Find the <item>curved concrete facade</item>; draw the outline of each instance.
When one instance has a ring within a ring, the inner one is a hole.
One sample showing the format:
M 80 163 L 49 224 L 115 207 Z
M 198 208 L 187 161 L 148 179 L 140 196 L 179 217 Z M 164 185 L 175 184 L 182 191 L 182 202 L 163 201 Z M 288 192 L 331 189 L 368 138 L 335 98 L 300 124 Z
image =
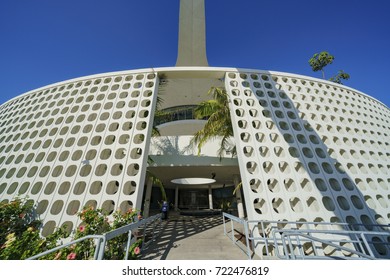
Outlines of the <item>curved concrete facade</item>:
M 214 172 L 216 183 L 204 188 L 218 188 L 227 184 L 236 185 L 241 181 L 247 219 L 253 220 L 328 222 L 345 222 L 351 224 L 390 224 L 390 109 L 376 99 L 353 89 L 323 80 L 286 73 L 230 68 L 196 67 L 171 67 L 107 73 L 69 80 L 28 92 L 9 101 L 0 106 L 0 201 L 9 201 L 18 196 L 26 196 L 36 202 L 38 216 L 45 222 L 41 234 L 46 235 L 65 223 L 72 230 L 80 223 L 76 214 L 85 205 L 92 205 L 110 212 L 118 209 L 125 211 L 130 208 L 142 209 L 150 198 L 145 189 L 147 167 L 160 177 L 167 188 L 177 188 L 170 180 L 188 177 L 209 177 Z M 206 93 L 211 86 L 224 86 L 229 95 L 231 116 L 238 154 L 237 159 L 227 155 L 220 161 L 216 153 L 219 143 L 209 143 L 198 157 L 197 151 L 186 149 L 193 128 L 194 120 L 172 121 L 161 126 L 162 136 L 151 141 L 152 123 L 158 94 L 163 99 L 162 108 L 196 104 L 210 98 Z M 388 248 L 378 248 L 379 254 L 390 255 Z M 154 159 L 154 165 L 147 166 L 148 154 Z

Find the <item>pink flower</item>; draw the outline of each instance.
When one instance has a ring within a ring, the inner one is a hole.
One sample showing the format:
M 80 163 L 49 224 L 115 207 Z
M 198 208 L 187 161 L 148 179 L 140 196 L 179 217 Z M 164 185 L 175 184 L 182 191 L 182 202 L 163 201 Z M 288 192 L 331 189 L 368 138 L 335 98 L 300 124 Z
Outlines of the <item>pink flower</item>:
M 69 255 L 68 253 L 67 260 L 75 260 L 76 258 L 76 253 L 70 253 Z
M 81 225 L 79 228 L 80 233 L 81 232 L 84 232 L 85 228 L 85 226 Z
M 140 254 L 140 248 L 137 246 L 138 247 L 134 248 L 134 254 L 136 255 Z

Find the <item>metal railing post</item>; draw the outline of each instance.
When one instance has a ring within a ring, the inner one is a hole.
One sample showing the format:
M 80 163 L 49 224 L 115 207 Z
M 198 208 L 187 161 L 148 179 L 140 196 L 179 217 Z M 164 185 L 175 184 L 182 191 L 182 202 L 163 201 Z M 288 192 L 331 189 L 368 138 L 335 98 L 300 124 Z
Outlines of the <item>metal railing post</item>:
M 222 218 L 223 216 L 223 221 L 224 231 L 224 235 L 227 235 L 226 229 L 225 216 L 223 212 Z
M 98 260 L 103 260 L 104 256 L 104 252 L 107 240 L 106 241 L 106 237 L 104 234 L 102 237 L 102 241 L 99 242 L 99 249 Z
M 102 260 L 100 259 L 99 258 L 101 249 L 102 251 L 101 244 L 102 242 L 100 238 L 96 238 L 98 239 L 95 239 L 94 244 L 95 242 L 95 246 L 94 259 L 97 260 Z M 103 250 L 104 252 L 104 249 Z
M 292 244 L 290 235 L 287 235 L 287 237 L 289 245 L 290 250 L 290 254 L 292 258 L 292 259 L 296 259 L 295 253 L 294 251 L 293 244 Z
M 132 230 L 129 230 L 128 233 L 127 245 L 126 247 L 125 260 L 128 260 L 129 251 L 130 245 L 131 247 L 131 242 Z
M 234 226 L 233 221 L 234 220 L 230 219 L 231 228 L 232 238 L 233 243 L 235 243 L 234 240 Z
M 245 236 L 246 240 L 245 238 L 247 249 L 247 251 L 248 259 L 252 259 L 250 249 L 249 239 L 249 235 L 248 222 L 246 221 L 244 221 L 244 230 Z
M 156 228 L 156 224 L 154 221 L 152 231 L 152 235 L 151 240 L 154 241 L 155 241 L 155 234 Z
M 298 250 L 300 252 L 302 260 L 303 259 L 305 259 L 305 254 L 303 249 L 303 245 L 301 243 L 299 235 L 296 236 L 297 241 L 296 239 Z
M 375 256 L 371 249 L 370 245 L 369 245 L 368 241 L 367 241 L 364 233 L 361 233 L 361 235 L 363 242 L 365 245 L 370 256 L 374 257 L 375 259 Z
M 264 242 L 265 240 L 266 252 L 267 256 L 270 256 L 269 248 L 268 243 L 268 239 L 266 235 L 264 224 L 263 220 L 262 222 L 261 220 L 261 227 L 263 234 Z M 253 242 L 253 246 L 255 246 L 254 242 L 255 243 L 253 239 L 252 243 Z
M 281 241 L 284 253 L 284 257 L 285 259 L 289 259 L 290 258 L 288 252 L 287 246 L 284 240 L 283 235 L 282 233 L 280 241 L 281 239 Z M 277 251 L 280 258 L 282 258 L 279 253 L 279 249 L 277 249 L 276 248 L 278 248 L 278 244 L 276 236 L 276 232 L 273 233 L 274 239 L 274 241 L 276 251 Z

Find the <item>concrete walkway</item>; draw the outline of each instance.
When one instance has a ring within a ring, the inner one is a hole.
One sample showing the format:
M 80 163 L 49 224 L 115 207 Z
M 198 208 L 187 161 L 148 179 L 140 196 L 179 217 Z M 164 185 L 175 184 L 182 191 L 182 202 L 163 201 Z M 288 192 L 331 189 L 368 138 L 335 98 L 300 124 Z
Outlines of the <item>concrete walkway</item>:
M 144 251 L 142 259 L 149 260 L 246 260 L 248 258 L 244 251 L 234 244 L 229 237 L 224 235 L 223 221 L 221 215 L 204 217 L 171 215 L 168 221 L 162 221 L 162 233 L 157 240 Z M 242 246 L 245 251 L 246 246 Z

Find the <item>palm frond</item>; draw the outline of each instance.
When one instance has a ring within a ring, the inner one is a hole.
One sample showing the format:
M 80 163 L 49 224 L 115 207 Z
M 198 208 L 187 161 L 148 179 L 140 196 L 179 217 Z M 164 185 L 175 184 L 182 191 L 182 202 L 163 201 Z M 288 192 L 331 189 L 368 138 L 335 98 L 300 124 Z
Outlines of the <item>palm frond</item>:
M 160 110 L 162 103 L 163 105 L 164 99 L 159 95 L 157 95 L 156 104 L 156 113 L 159 109 Z
M 152 179 L 153 185 L 157 185 L 160 189 L 161 195 L 163 200 L 167 201 L 167 196 L 165 190 L 164 185 L 160 179 L 154 174 L 148 170 L 147 171 L 147 176 Z
M 233 131 L 228 104 L 228 96 L 225 88 L 211 87 L 208 93 L 213 99 L 201 102 L 195 110 L 196 119 L 197 118 L 201 119 L 208 118 L 203 128 L 194 134 L 190 144 L 191 147 L 197 145 L 199 155 L 204 144 L 209 141 L 218 137 L 222 137 L 218 154 L 221 160 L 224 151 L 230 150 L 231 145 L 228 140 L 233 136 Z
M 195 113 L 195 117 L 198 119 L 202 119 L 206 117 L 208 117 L 220 109 L 220 104 L 218 104 L 216 100 L 208 100 L 202 102 L 196 107 L 194 111 Z
M 157 126 L 153 125 L 152 129 L 152 133 L 151 135 L 152 137 L 156 137 L 161 136 L 159 129 L 158 130 Z
M 242 187 L 242 182 L 240 182 L 235 188 L 233 191 L 233 195 L 235 195 L 238 190 Z

